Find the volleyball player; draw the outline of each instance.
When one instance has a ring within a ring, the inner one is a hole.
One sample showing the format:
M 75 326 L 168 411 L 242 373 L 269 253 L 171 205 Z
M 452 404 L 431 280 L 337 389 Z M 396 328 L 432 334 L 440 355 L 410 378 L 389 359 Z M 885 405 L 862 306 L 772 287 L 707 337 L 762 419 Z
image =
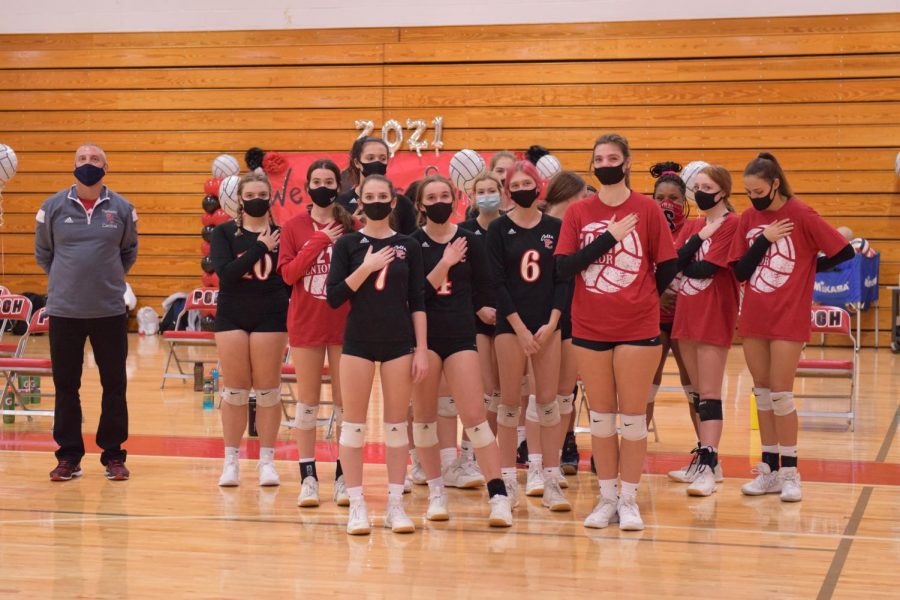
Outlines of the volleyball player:
M 238 188 L 240 200 L 237 218 L 215 227 L 210 244 L 210 257 L 220 282 L 215 323 L 215 339 L 223 374 L 221 413 L 225 451 L 225 459 L 219 486 L 239 486 L 239 447 L 247 422 L 251 388 L 256 392 L 256 421 L 260 439 L 259 482 L 260 486 L 276 486 L 281 483 L 274 464 L 275 441 L 281 422 L 280 378 L 282 362 L 287 341 L 286 322 L 289 294 L 285 283 L 276 270 L 280 232 L 271 214 L 271 185 L 264 174 L 250 173 L 241 178 Z
M 512 525 L 511 505 L 500 475 L 500 456 L 495 437 L 486 418 L 481 381 L 472 375 L 479 370 L 475 325 L 476 313 L 486 320 L 493 310 L 490 306 L 491 282 L 484 246 L 469 232 L 449 222 L 454 206 L 455 191 L 450 181 L 436 174 L 425 178 L 417 190 L 416 207 L 424 215 L 425 223 L 412 237 L 419 242 L 422 249 L 425 278 L 425 302 L 428 321 L 428 376 L 414 387 L 414 435 L 417 452 L 426 474 L 429 491 L 429 504 L 426 515 L 428 520 L 445 520 L 449 519 L 448 502 L 442 478 L 443 470 L 438 450 L 437 416 L 460 417 L 480 466 L 488 479 L 487 485 L 491 507 L 490 525 L 507 527 Z M 451 397 L 438 395 L 442 376 L 446 378 Z
M 560 362 L 560 345 L 559 320 L 567 298 L 567 283 L 557 276 L 553 252 L 559 239 L 560 221 L 538 211 L 535 203 L 541 191 L 541 178 L 534 166 L 526 161 L 518 161 L 506 172 L 505 193 L 517 208 L 493 222 L 488 229 L 487 244 L 498 302 L 495 345 L 499 361 L 501 402 L 498 412 L 498 436 L 500 441 L 502 473 L 508 491 L 515 505 L 518 488 L 515 469 L 516 431 L 519 422 L 521 385 L 529 357 L 533 366 L 538 415 L 541 426 L 541 445 L 544 452 L 544 475 L 543 504 L 552 511 L 569 511 L 572 507 L 560 489 L 559 457 L 561 442 L 557 429 L 561 419 L 557 391 Z
M 706 166 L 695 176 L 694 198 L 703 215 L 686 223 L 675 242 L 678 249 L 679 293 L 672 333 L 673 340 L 678 340 L 681 356 L 689 374 L 690 382 L 698 397 L 696 409 L 699 419 L 699 447 L 695 452 L 695 461 L 689 469 L 692 479 L 686 493 L 695 496 L 708 496 L 716 491 L 716 480 L 722 481 L 717 454 L 723 427 L 722 390 L 728 354 L 737 320 L 739 301 L 739 285 L 729 265 L 728 258 L 738 219 L 730 200 L 732 184 L 729 172 L 723 166 Z
M 570 205 L 566 213 L 557 252 L 559 273 L 565 278 L 577 275 L 572 311 L 573 346 L 589 402 L 593 453 L 600 486 L 600 500 L 585 522 L 586 527 L 603 528 L 618 518 L 622 530 L 641 530 L 644 526 L 636 500 L 647 443 L 646 404 L 653 376 L 660 358 L 659 297 L 676 273 L 676 256 L 669 228 L 656 202 L 628 188 L 631 157 L 627 139 L 615 133 L 599 137 L 593 146 L 592 165 L 601 187 L 597 195 Z M 616 413 L 621 414 L 622 432 L 621 448 L 617 437 Z M 621 491 L 617 494 L 617 479 L 621 476 Z
M 423 290 L 424 277 L 420 245 L 413 239 L 397 232 L 391 227 L 390 216 L 397 201 L 391 180 L 373 173 L 361 183 L 359 193 L 366 225 L 358 231 L 345 234 L 335 242 L 327 285 L 327 302 L 334 309 L 349 301 L 350 308 L 345 329 L 340 371 L 344 418 L 340 439 L 340 456 L 350 503 L 347 531 L 350 535 L 369 534 L 370 528 L 362 484 L 363 452 L 368 406 L 376 365 L 380 362 L 388 484 L 388 503 L 384 526 L 398 533 L 415 531 L 414 523 L 405 513 L 402 501 L 408 454 L 408 433 L 407 416 L 413 384 L 427 376 L 428 362 Z
M 746 282 L 738 330 L 742 337 L 745 358 L 753 380 L 762 446 L 762 462 L 757 466 L 755 479 L 741 487 L 743 494 L 753 496 L 779 492 L 782 501 L 791 502 L 801 501 L 802 495 L 797 460 L 798 420 L 792 389 L 801 350 L 810 337 L 810 313 L 815 272 L 829 269 L 853 257 L 853 248 L 841 234 L 828 224 L 810 207 L 794 196 L 782 168 L 772 154 L 763 151 L 744 169 L 744 185 L 754 208 L 742 212 L 734 237 L 730 256 L 737 279 Z M 826 256 L 816 257 L 821 250 Z
M 512 169 L 517 160 L 516 155 L 508 151 L 501 151 L 494 154 L 491 158 L 489 164 L 489 171 L 498 177 L 501 182 L 505 182 L 507 172 Z M 500 209 L 504 212 L 511 209 L 514 205 L 510 201 L 508 196 L 504 194 L 501 198 L 502 202 Z
M 308 208 L 286 223 L 282 229 L 278 271 L 287 284 L 293 286 L 287 325 L 291 355 L 297 378 L 299 401 L 296 411 L 297 445 L 300 459 L 301 487 L 297 502 L 299 507 L 314 507 L 319 505 L 319 482 L 315 459 L 316 428 L 321 390 L 322 371 L 327 357 L 331 382 L 331 390 L 336 432 L 339 439 L 342 416 L 340 385 L 340 359 L 344 328 L 349 306 L 333 309 L 327 304 L 325 284 L 330 267 L 334 241 L 344 233 L 357 228 L 353 219 L 336 201 L 341 170 L 329 159 L 319 159 L 310 164 L 306 176 L 306 191 L 312 201 Z M 333 498 L 340 507 L 349 505 L 339 458 L 336 467 Z

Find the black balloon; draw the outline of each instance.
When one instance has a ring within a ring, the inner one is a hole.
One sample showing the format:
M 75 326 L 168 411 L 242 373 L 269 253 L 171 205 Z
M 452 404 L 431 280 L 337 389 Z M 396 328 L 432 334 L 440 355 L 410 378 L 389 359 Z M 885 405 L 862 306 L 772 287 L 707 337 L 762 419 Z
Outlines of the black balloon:
M 211 195 L 204 196 L 202 203 L 202 208 L 207 214 L 211 214 L 221 207 L 218 200 L 215 196 Z
M 204 241 L 210 242 L 212 233 L 214 228 L 213 226 L 205 226 L 201 231 L 201 235 Z
M 214 267 L 211 260 L 210 256 L 204 256 L 201 260 L 201 266 L 202 270 L 206 273 L 214 273 Z
M 245 152 L 245 162 L 249 170 L 252 171 L 262 166 L 263 159 L 265 158 L 265 151 L 257 147 L 252 147 Z
M 214 330 L 215 322 L 215 318 L 211 315 L 205 315 L 201 318 L 201 322 L 200 324 L 201 330 L 206 332 Z

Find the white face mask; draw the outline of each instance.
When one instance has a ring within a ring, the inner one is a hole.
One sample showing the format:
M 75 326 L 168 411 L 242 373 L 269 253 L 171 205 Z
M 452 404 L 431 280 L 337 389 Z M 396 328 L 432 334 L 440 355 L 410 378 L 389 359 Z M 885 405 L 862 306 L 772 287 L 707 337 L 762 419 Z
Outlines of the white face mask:
M 475 202 L 478 208 L 487 212 L 491 212 L 495 211 L 499 208 L 501 200 L 499 194 L 493 194 L 489 195 L 477 196 Z

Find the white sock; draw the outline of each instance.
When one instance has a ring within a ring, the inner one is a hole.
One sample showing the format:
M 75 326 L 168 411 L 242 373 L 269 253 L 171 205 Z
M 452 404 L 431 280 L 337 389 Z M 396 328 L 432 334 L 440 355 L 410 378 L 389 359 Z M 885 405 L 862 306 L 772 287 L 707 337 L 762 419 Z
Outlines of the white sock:
M 238 459 L 240 450 L 239 447 L 229 447 L 225 446 L 225 458 L 231 458 Z
M 761 445 L 761 451 L 766 453 L 779 454 L 779 445 L 775 444 L 775 445 Z
M 611 480 L 599 480 L 600 493 L 602 498 L 614 501 L 616 501 L 618 497 L 617 490 L 617 482 L 616 478 Z
M 537 468 L 542 468 L 542 453 L 537 453 L 535 454 L 528 454 L 528 461 L 530 465 L 537 465 L 536 469 Z
M 470 458 L 473 456 L 474 450 L 470 441 L 462 440 L 460 446 L 461 452 L 465 457 Z
M 388 486 L 388 496 L 389 500 L 397 501 L 401 501 L 403 496 L 404 490 L 404 483 L 397 484 L 389 483 Z M 348 491 L 349 494 L 349 488 Z
M 442 468 L 446 468 L 456 460 L 457 456 L 457 452 L 455 447 L 448 448 L 442 448 L 440 451 L 440 460 Z
M 561 475 L 560 469 L 557 465 L 557 467 L 547 467 L 543 468 L 543 477 L 545 481 L 555 481 L 559 479 Z
M 362 500 L 363 498 L 363 489 L 362 485 L 357 487 L 350 487 L 346 488 L 348 496 L 351 501 Z
M 501 468 L 501 477 L 506 478 L 511 478 L 515 479 L 517 476 L 517 471 L 515 467 L 511 467 L 509 468 Z
M 621 497 L 635 497 L 640 483 L 631 483 L 623 481 L 621 483 Z
M 442 477 L 438 477 L 427 481 L 427 483 L 429 490 L 429 498 L 442 495 L 444 487 Z
M 797 446 L 788 446 L 778 445 L 778 451 L 781 456 L 796 457 L 798 456 L 798 451 Z
M 524 440 L 525 442 L 526 436 L 526 430 L 525 426 L 517 426 L 517 446 L 521 445 Z
M 270 447 L 260 447 L 260 462 L 274 462 L 274 457 L 275 449 Z

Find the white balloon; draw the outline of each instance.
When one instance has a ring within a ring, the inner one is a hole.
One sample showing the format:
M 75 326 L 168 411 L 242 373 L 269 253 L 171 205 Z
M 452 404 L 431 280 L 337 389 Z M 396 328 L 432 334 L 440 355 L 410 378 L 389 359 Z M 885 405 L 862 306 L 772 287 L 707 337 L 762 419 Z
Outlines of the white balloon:
M 560 162 L 555 156 L 548 154 L 543 156 L 537 161 L 536 166 L 537 169 L 541 175 L 545 180 L 549 180 L 551 178 L 557 173 L 563 169 Z
M 223 178 L 240 174 L 240 165 L 237 159 L 231 155 L 221 154 L 212 162 L 212 173 L 215 178 Z
M 0 143 L 0 187 L 12 178 L 17 173 L 18 161 L 15 151 L 10 147 Z
M 680 176 L 686 186 L 686 196 L 689 201 L 694 201 L 694 195 L 695 177 L 701 170 L 710 165 L 704 161 L 692 161 L 681 171 Z
M 897 153 L 895 164 L 895 172 L 898 177 L 900 177 L 900 152 Z
M 241 178 L 237 175 L 232 175 L 224 178 L 220 184 L 218 197 L 220 205 L 225 212 L 233 219 L 237 218 L 239 210 L 238 188 Z
M 451 159 L 449 166 L 450 177 L 458 189 L 468 194 L 466 185 L 476 178 L 485 168 L 485 162 L 481 155 L 470 149 L 464 149 L 457 152 Z

